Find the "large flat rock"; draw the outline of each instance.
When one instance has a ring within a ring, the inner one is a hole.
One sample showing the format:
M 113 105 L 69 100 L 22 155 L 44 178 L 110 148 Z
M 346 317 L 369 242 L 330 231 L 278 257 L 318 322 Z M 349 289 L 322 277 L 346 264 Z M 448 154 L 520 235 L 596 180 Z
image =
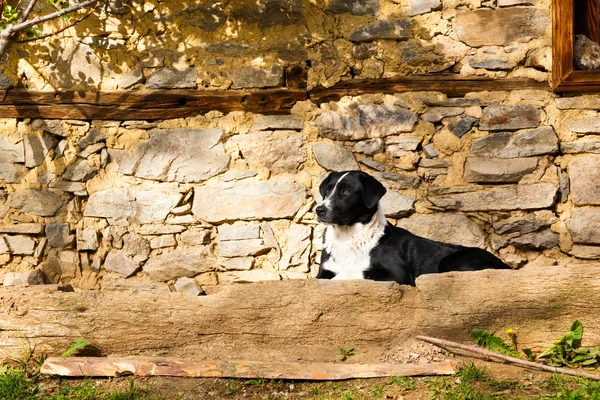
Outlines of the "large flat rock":
M 573 208 L 571 216 L 567 223 L 568 228 L 574 243 L 587 244 L 593 244 L 595 245 L 600 244 L 600 229 L 597 228 L 600 226 L 600 208 Z
M 306 189 L 303 185 L 295 183 L 261 182 L 257 183 L 225 183 L 214 186 L 196 187 L 192 211 L 197 217 L 212 223 L 217 223 L 232 220 L 248 220 L 292 217 L 304 203 L 307 194 Z
M 370 138 L 380 138 L 399 133 L 413 131 L 417 122 L 417 118 L 416 114 L 409 110 L 399 107 L 387 106 L 372 104 L 353 104 L 342 106 L 337 111 L 325 111 L 312 123 L 319 128 L 321 136 L 336 140 L 360 140 Z
M 223 146 L 220 142 L 223 132 L 219 129 L 163 129 L 150 131 L 150 139 L 143 140 L 131 150 L 109 150 L 110 155 L 118 162 L 120 172 L 125 174 L 153 180 L 179 182 L 200 182 L 218 174 L 227 168 L 230 157 L 225 152 Z
M 424 237 L 433 240 L 473 247 L 483 247 L 485 243 L 485 234 L 480 226 L 465 215 L 445 213 L 436 213 L 432 214 L 415 214 L 407 218 L 399 220 L 397 226 L 405 229 L 416 235 Z
M 307 157 L 306 141 L 303 135 L 294 131 L 282 130 L 284 131 L 264 131 L 241 135 L 236 135 L 229 140 L 228 145 L 235 144 L 242 153 L 245 159 L 252 164 L 258 163 L 271 170 L 272 173 L 296 172 L 300 166 L 306 161 Z
M 495 104 L 487 107 L 483 110 L 483 114 L 480 123 L 480 129 L 485 130 L 494 131 L 515 130 L 529 128 L 535 128 L 540 124 L 541 118 L 541 113 L 539 108 L 534 106 L 522 105 L 513 106 L 505 105 L 499 105 Z
M 526 175 L 534 171 L 538 164 L 537 158 L 519 158 L 509 159 L 478 157 L 468 157 L 465 163 L 464 172 L 464 178 L 467 182 L 480 183 L 516 183 Z
M 600 205 L 600 167 L 600 155 L 594 154 L 579 157 L 571 161 L 568 166 L 568 169 L 570 181 L 571 195 L 573 203 L 577 205 Z
M 318 143 L 313 143 L 311 147 L 316 160 L 320 166 L 329 171 L 337 171 L 354 170 L 359 169 L 358 164 L 352 152 L 341 146 L 332 143 L 324 142 L 316 142 Z
M 506 8 L 490 9 L 486 8 L 458 13 L 454 20 L 453 27 L 461 41 L 472 47 L 479 47 L 489 45 L 504 46 L 529 37 L 537 38 L 543 36 L 550 23 L 549 13 L 545 10 L 533 7 L 519 7 L 517 8 Z
M 14 208 L 19 209 L 23 212 L 45 217 L 50 217 L 56 215 L 66 203 L 66 200 L 54 192 L 47 190 L 27 189 L 25 190 L 13 193 L 11 206 Z
M 540 184 L 522 185 L 514 185 L 488 188 L 470 192 L 444 194 L 440 195 L 429 195 L 428 198 L 434 205 L 450 210 L 472 211 L 519 210 L 540 209 L 550 207 L 554 202 L 558 188 L 554 184 L 546 183 L 538 183 Z
M 211 254 L 208 246 L 202 246 L 198 247 L 193 247 L 186 249 L 179 249 L 150 259 L 143 267 L 143 271 L 153 279 L 159 281 L 163 281 L 174 280 L 181 277 L 192 277 L 204 272 L 208 272 L 214 270 L 216 263 L 216 258 Z
M 143 224 L 153 224 L 162 223 L 170 211 L 179 201 L 182 195 L 178 193 L 168 193 L 157 191 L 133 189 L 134 188 L 112 188 L 91 194 L 85 207 L 83 215 L 87 217 L 92 217 L 107 218 L 110 224 L 127 225 L 131 222 L 135 222 Z
M 558 153 L 558 138 L 552 127 L 548 126 L 534 129 L 521 130 L 516 132 L 494 132 L 485 137 L 473 141 L 471 147 L 472 153 L 477 155 L 490 157 L 503 158 L 513 158 Z

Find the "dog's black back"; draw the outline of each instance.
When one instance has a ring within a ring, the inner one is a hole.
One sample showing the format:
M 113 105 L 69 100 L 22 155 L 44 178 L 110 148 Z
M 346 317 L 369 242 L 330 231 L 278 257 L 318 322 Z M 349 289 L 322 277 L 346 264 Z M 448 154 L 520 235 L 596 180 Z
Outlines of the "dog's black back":
M 472 271 L 490 268 L 510 268 L 494 255 L 482 249 L 450 244 L 431 240 L 417 236 L 404 229 L 388 224 L 384 234 L 376 247 L 371 250 L 372 267 L 365 274 L 365 279 L 382 280 L 393 280 L 402 284 L 414 285 L 416 277 L 424 274 L 454 271 Z
M 367 279 L 393 281 L 403 284 L 414 285 L 417 277 L 423 274 L 457 271 L 471 271 L 489 268 L 506 269 L 511 268 L 495 256 L 482 249 L 439 242 L 417 236 L 404 229 L 393 226 L 387 222 L 378 204 L 386 190 L 375 178 L 361 171 L 346 171 L 331 173 L 321 184 L 320 191 L 324 201 L 316 210 L 319 220 L 327 225 L 324 237 L 324 243 L 319 272 L 316 278 L 333 279 Z M 355 258 L 349 256 L 354 251 Z

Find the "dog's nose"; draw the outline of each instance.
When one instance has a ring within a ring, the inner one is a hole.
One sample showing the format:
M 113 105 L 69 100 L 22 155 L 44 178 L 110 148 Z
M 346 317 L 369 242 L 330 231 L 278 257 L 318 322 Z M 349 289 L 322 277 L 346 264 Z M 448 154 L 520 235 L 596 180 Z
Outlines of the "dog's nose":
M 317 216 L 321 217 L 325 215 L 327 210 L 325 209 L 327 208 L 322 205 L 321 205 L 317 207 L 315 211 L 316 211 Z

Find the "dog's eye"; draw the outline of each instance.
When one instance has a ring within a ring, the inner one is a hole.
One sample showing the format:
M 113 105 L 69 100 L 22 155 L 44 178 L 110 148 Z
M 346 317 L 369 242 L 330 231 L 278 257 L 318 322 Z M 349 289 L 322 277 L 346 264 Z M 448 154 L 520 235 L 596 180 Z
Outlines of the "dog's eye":
M 343 194 L 349 194 L 350 192 L 350 190 L 348 189 L 344 189 L 340 192 Z

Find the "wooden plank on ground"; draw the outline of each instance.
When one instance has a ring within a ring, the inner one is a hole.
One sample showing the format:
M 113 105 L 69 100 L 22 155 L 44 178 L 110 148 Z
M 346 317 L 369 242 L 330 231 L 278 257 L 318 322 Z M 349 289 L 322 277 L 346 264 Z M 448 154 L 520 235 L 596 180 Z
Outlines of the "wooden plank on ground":
M 41 368 L 41 373 L 69 377 L 111 377 L 128 375 L 143 376 L 209 377 L 218 378 L 250 378 L 312 380 L 342 380 L 358 378 L 370 378 L 400 376 L 452 375 L 456 372 L 451 362 L 444 362 L 417 364 L 345 364 L 323 363 L 281 362 L 269 362 L 234 360 L 228 361 L 215 361 L 209 360 L 195 361 L 173 358 L 136 356 L 117 358 L 91 357 L 53 357 L 46 359 Z

